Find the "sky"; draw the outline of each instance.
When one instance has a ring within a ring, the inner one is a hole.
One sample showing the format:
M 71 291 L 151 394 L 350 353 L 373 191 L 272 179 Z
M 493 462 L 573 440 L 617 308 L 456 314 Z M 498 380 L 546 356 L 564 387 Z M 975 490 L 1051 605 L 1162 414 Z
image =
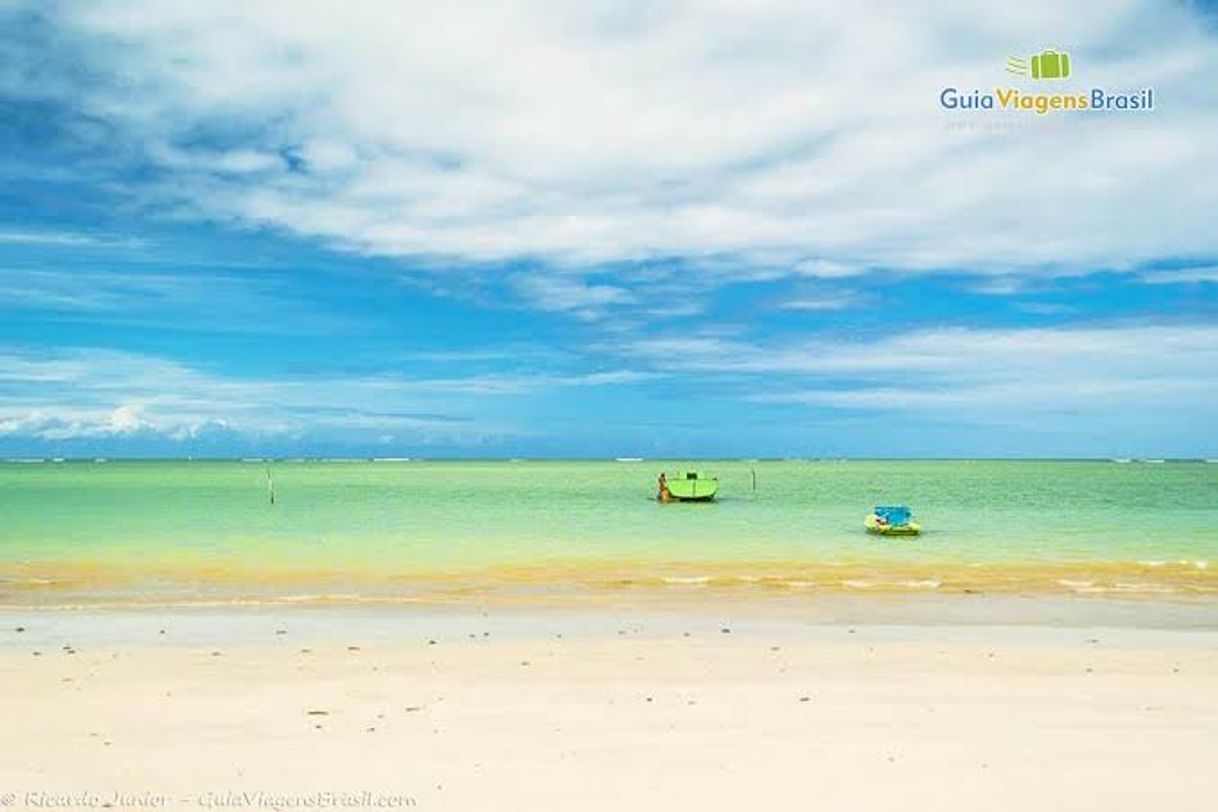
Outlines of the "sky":
M 0 3 L 0 457 L 368 456 L 400 457 L 1218 457 L 1218 217 L 1218 6 L 1182 0 L 978 2 L 513 2 L 455 3 L 196 0 Z M 1153 91 L 1154 109 L 1053 112 L 945 109 L 940 94 L 1013 87 L 1026 94 Z M 1054 82 L 1006 72 L 1006 62 L 1051 48 L 1070 53 L 1072 77 Z

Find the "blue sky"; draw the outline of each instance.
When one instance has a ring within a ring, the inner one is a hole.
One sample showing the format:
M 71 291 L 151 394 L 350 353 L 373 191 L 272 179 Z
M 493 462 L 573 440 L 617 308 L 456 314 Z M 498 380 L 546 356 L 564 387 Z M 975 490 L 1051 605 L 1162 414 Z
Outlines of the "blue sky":
M 0 456 L 1218 456 L 1211 406 L 1218 397 L 1218 29 L 1213 4 L 1169 1 L 990 4 L 780 3 L 501 3 L 449 9 L 409 3 L 176 2 L 0 3 Z M 966 91 L 1013 85 L 1027 92 L 1156 89 L 1154 112 L 1038 116 L 943 111 L 937 97 L 947 85 Z M 1069 49 L 1075 76 L 1052 89 L 1004 73 L 1006 56 Z

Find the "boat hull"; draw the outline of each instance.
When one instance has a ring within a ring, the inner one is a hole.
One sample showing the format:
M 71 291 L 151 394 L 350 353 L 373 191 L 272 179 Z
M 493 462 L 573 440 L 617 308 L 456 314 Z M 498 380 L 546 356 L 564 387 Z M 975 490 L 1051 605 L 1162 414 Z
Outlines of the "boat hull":
M 919 524 L 915 522 L 899 525 L 888 524 L 880 521 L 878 516 L 871 514 L 865 520 L 864 525 L 868 533 L 885 536 L 916 536 L 920 534 L 921 529 Z
M 705 502 L 714 500 L 718 489 L 718 480 L 709 478 L 698 478 L 694 479 L 673 479 L 668 482 L 669 501 L 684 502 Z

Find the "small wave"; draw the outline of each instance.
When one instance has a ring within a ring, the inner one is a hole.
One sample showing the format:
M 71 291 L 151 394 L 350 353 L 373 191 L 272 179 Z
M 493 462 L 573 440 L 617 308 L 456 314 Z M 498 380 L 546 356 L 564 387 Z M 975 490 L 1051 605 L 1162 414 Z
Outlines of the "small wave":
M 1070 589 L 1078 591 L 1083 591 L 1091 589 L 1095 586 L 1094 581 L 1086 580 L 1059 579 L 1057 583 Z
M 1178 592 L 1178 588 L 1162 584 L 1155 584 L 1120 582 L 1115 582 L 1112 586 L 1112 591 L 1137 593 L 1140 592 L 1162 594 Z
M 271 605 L 276 603 L 289 604 L 375 603 L 405 603 L 418 601 L 416 597 L 410 596 L 349 593 L 305 593 L 301 594 L 282 595 L 259 599 L 255 599 L 254 603 L 265 603 Z
M 708 576 L 669 576 L 661 579 L 665 584 L 676 585 L 702 585 L 709 584 L 712 579 Z
M 902 586 L 918 589 L 938 589 L 941 585 L 941 581 L 937 579 L 922 579 L 897 582 Z
M 1172 564 L 1182 567 L 1194 567 L 1197 569 L 1204 570 L 1208 568 L 1208 561 L 1204 560 L 1196 560 L 1180 559 L 1171 562 L 1160 560 L 1156 560 L 1138 561 L 1137 563 L 1141 565 L 1153 568 L 1157 568 Z
M 871 581 L 856 579 L 846 579 L 840 582 L 845 587 L 856 589 L 867 589 L 872 588 L 877 585 Z
M 45 577 L 30 577 L 26 578 L 0 578 L 0 583 L 8 586 L 11 588 L 34 587 L 46 587 L 69 583 L 68 581 Z
M 894 588 L 905 589 L 938 589 L 941 585 L 941 581 L 937 579 L 928 579 L 885 581 L 881 581 L 861 579 L 846 579 L 841 582 L 843 586 L 854 589 L 890 589 Z
M 1163 584 L 1147 583 L 1115 582 L 1109 585 L 1095 585 L 1077 588 L 1076 592 L 1083 594 L 1123 594 L 1127 595 L 1148 594 L 1174 594 L 1180 592 L 1178 588 Z

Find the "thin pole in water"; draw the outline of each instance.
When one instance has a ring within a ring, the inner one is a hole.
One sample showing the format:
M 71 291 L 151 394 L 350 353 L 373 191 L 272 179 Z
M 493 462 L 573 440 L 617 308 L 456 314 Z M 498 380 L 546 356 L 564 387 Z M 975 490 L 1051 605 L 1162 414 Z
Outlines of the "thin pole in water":
M 751 473 L 752 485 L 752 489 L 755 493 L 756 489 L 756 473 L 755 468 L 751 467 L 750 469 Z
M 269 499 L 270 504 L 274 505 L 276 500 L 273 480 L 270 469 L 269 463 L 266 468 L 267 483 Z

